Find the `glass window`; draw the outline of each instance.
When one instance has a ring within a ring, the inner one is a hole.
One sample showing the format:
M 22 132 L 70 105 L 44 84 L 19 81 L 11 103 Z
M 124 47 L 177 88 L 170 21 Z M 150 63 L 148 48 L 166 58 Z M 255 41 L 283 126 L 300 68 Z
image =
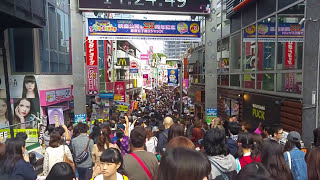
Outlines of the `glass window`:
M 229 86 L 229 75 L 221 75 L 221 85 L 224 86 Z
M 218 67 L 222 73 L 229 72 L 229 61 L 230 57 L 229 44 L 229 37 L 228 37 L 224 39 L 223 40 L 218 42 L 218 51 L 217 55 L 218 63 Z
M 302 90 L 302 73 L 278 73 L 277 76 L 277 91 L 279 92 L 283 92 L 292 93 L 301 94 Z
M 50 72 L 58 72 L 58 55 L 55 51 L 51 51 L 50 54 Z
M 66 72 L 67 72 L 66 61 L 66 59 L 64 58 L 66 58 L 64 53 L 58 53 L 59 55 L 59 72 L 63 73 Z
M 256 3 L 252 3 L 245 7 L 244 9 L 243 7 L 242 16 L 242 27 L 245 27 L 251 24 L 256 21 Z
M 256 2 L 258 3 L 258 19 L 259 19 L 263 18 L 276 11 L 276 0 L 264 0 Z M 282 1 L 284 0 L 279 0 Z
M 275 17 L 271 17 L 263 20 L 258 23 L 258 31 L 257 29 L 258 35 L 258 53 L 257 57 L 258 57 L 257 69 L 258 71 L 269 70 L 274 70 L 275 54 L 275 22 L 276 18 Z
M 236 13 L 238 14 L 233 15 L 231 21 L 231 33 L 233 33 L 241 29 L 241 13 Z
M 65 52 L 67 51 L 66 48 L 67 48 L 66 44 L 65 27 L 65 13 L 62 11 L 58 9 L 57 10 L 57 19 L 58 29 L 57 27 L 58 33 L 58 41 L 59 51 Z
M 270 74 L 257 74 L 257 83 L 256 88 L 262 90 L 270 91 L 274 91 L 274 74 L 268 73 Z
M 243 30 L 243 36 L 242 51 L 242 55 L 243 71 L 246 72 L 254 72 L 256 69 L 256 46 L 256 24 L 249 26 Z
M 233 86 L 240 87 L 240 75 L 230 75 L 230 86 Z
M 65 41 L 66 47 L 66 48 L 67 51 L 65 52 L 69 53 L 70 45 L 70 23 L 69 18 L 71 17 L 67 14 L 65 14 L 65 39 L 66 43 Z
M 33 29 L 31 28 L 13 28 L 15 29 L 10 29 L 10 48 L 11 68 L 12 72 L 34 72 L 34 59 L 33 38 Z
M 278 0 L 278 8 L 280 9 L 285 8 L 285 7 L 290 5 L 295 2 L 299 1 L 300 0 Z
M 236 35 L 231 37 L 231 48 L 230 63 L 229 61 L 230 65 L 231 71 L 234 70 L 240 70 L 241 51 L 241 35 L 240 33 Z
M 302 69 L 303 49 L 304 26 L 299 24 L 304 16 L 304 3 L 295 6 L 284 11 L 279 13 L 278 26 L 278 54 L 277 69 L 283 69 L 281 70 L 292 69 Z
M 58 31 L 57 27 L 57 23 L 56 12 L 55 8 L 52 4 L 48 3 L 48 12 L 49 34 L 50 45 L 50 49 L 54 49 L 57 50 L 57 31 Z
M 242 77 L 242 88 L 256 89 L 255 88 L 255 76 L 256 78 L 255 74 L 243 74 Z

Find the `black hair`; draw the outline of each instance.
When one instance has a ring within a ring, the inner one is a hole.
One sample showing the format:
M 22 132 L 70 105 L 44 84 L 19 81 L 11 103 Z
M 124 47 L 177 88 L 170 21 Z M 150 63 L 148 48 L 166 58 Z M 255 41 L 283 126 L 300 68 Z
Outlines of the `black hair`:
M 116 143 L 119 148 L 121 147 L 121 143 L 120 139 L 124 137 L 124 131 L 121 129 L 117 129 L 116 134 L 117 139 Z
M 123 167 L 123 158 L 120 151 L 117 149 L 113 148 L 109 148 L 105 150 L 102 154 L 100 158 L 100 161 L 103 162 L 114 163 L 116 164 L 121 163 L 120 167 L 118 168 L 117 172 L 123 175 L 126 175 L 126 173 Z
M 270 134 L 273 138 L 274 136 L 274 134 L 279 132 L 279 131 L 283 129 L 280 125 L 276 125 L 276 126 L 271 127 L 271 134 Z
M 134 147 L 139 148 L 144 146 L 146 138 L 146 131 L 143 127 L 139 126 L 136 127 L 131 131 L 130 138 L 131 145 Z
M 75 173 L 74 173 L 72 168 L 68 163 L 62 162 L 58 162 L 60 163 L 56 163 L 51 169 L 47 177 L 46 176 L 46 180 L 58 180 L 56 179 L 65 180 L 73 180 L 75 177 Z
M 87 124 L 82 123 L 78 123 L 78 125 L 77 125 L 79 129 L 79 133 L 87 133 L 87 132 L 89 128 Z
M 56 131 L 61 135 L 59 136 L 63 136 L 63 135 L 65 132 L 64 128 L 61 126 L 58 127 L 54 130 Z
M 313 130 L 314 140 L 314 146 L 316 147 L 320 147 L 320 128 L 317 128 Z
M 232 135 L 238 135 L 241 129 L 241 127 L 239 123 L 237 122 L 229 122 L 228 125 L 228 129 Z
M 226 144 L 226 140 L 225 131 L 219 128 L 212 128 L 214 129 L 209 129 L 204 136 L 202 144 L 203 144 L 206 154 L 210 156 L 222 155 L 226 155 L 225 156 L 229 154 L 229 150 Z
M 286 151 L 290 151 L 296 147 L 301 150 L 301 143 L 300 142 L 296 142 L 290 141 L 289 138 L 286 142 L 285 146 L 284 147 L 284 153 Z
M 273 179 L 268 171 L 261 163 L 253 162 L 249 164 L 248 164 L 242 168 L 235 178 L 235 180 L 273 180 Z
M 20 138 L 25 141 L 27 140 L 28 136 L 25 132 L 18 132 L 15 137 L 18 138 Z
M 6 141 L 5 150 L 5 157 L 1 163 L 0 161 L 0 169 L 6 174 L 11 174 L 16 164 L 19 160 L 23 159 L 23 156 L 22 147 L 25 147 L 25 142 L 23 139 L 19 138 L 14 138 Z
M 23 86 L 22 98 L 26 98 L 27 92 L 27 90 L 25 86 L 26 83 L 34 83 L 35 85 L 35 86 L 34 90 L 33 90 L 35 94 L 35 98 L 39 98 L 38 89 L 35 77 L 32 75 L 27 75 L 24 77 Z
M 51 124 L 47 126 L 48 135 L 50 135 L 55 129 L 55 125 Z
M 160 165 L 156 176 L 155 180 L 175 180 L 179 179 L 188 180 L 201 180 L 205 177 L 209 178 L 211 170 L 211 165 L 207 157 L 202 153 L 187 148 L 180 147 L 176 148 L 171 148 L 165 152 L 161 159 Z M 202 162 L 200 163 L 194 163 L 196 162 Z

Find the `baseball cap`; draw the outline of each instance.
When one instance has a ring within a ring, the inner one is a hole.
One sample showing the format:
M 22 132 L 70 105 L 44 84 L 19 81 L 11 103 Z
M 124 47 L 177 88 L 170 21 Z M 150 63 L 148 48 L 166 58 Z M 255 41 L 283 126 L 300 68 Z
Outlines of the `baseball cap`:
M 289 141 L 296 142 L 300 142 L 301 138 L 300 134 L 299 133 L 295 131 L 291 131 L 288 135 L 287 138 Z

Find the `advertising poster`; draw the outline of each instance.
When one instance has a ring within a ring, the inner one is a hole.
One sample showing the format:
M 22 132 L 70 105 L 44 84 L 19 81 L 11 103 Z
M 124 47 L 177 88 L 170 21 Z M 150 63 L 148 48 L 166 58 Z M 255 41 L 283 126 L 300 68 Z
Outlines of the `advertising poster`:
M 49 124 L 55 124 L 57 121 L 59 125 L 63 125 L 64 123 L 64 117 L 63 110 L 60 106 L 60 108 L 48 108 L 48 112 Z
M 212 120 L 218 116 L 218 112 L 216 108 L 208 108 L 206 111 L 206 117 L 207 119 L 206 120 L 208 124 L 210 124 Z
M 200 28 L 200 21 L 162 21 L 140 20 L 126 20 L 110 19 L 88 18 L 88 33 L 89 39 L 102 40 L 107 40 L 128 39 L 143 39 L 162 40 L 166 40 L 174 38 L 174 40 L 179 41 L 201 41 Z
M 97 66 L 98 64 L 98 50 L 97 41 L 95 40 L 89 40 L 87 36 L 86 39 L 86 54 L 87 62 L 87 66 Z
M 115 84 L 115 89 L 114 100 L 117 101 L 126 102 L 126 89 L 125 82 L 121 81 L 116 81 Z
M 75 124 L 82 123 L 87 123 L 87 115 L 85 114 L 78 114 L 76 115 L 75 116 Z
M 99 93 L 99 78 L 98 71 L 99 71 L 97 66 L 87 66 L 87 86 L 86 91 L 87 89 L 87 95 L 98 95 Z
M 168 69 L 168 86 L 178 86 L 179 79 L 178 70 L 179 69 Z

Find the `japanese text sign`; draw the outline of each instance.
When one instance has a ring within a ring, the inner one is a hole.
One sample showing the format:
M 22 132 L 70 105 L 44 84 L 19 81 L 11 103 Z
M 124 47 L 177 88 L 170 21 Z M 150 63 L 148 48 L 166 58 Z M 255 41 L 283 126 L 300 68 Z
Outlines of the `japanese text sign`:
M 99 84 L 98 67 L 96 66 L 88 66 L 87 69 L 87 86 L 86 91 L 87 89 L 87 95 L 98 95 L 99 93 Z
M 89 40 L 87 36 L 86 41 L 86 54 L 87 66 L 97 66 L 98 64 L 98 60 L 97 47 L 98 49 L 97 45 L 97 41 L 95 40 Z
M 101 40 L 126 39 L 141 39 L 164 40 L 173 40 L 180 41 L 201 41 L 200 28 L 200 21 L 161 21 L 139 20 L 128 20 L 106 19 L 98 19 L 88 18 L 88 33 L 89 39 Z
M 125 102 L 126 98 L 126 91 L 125 82 L 121 81 L 117 81 L 116 83 L 115 81 L 115 91 L 114 100 L 117 101 Z

